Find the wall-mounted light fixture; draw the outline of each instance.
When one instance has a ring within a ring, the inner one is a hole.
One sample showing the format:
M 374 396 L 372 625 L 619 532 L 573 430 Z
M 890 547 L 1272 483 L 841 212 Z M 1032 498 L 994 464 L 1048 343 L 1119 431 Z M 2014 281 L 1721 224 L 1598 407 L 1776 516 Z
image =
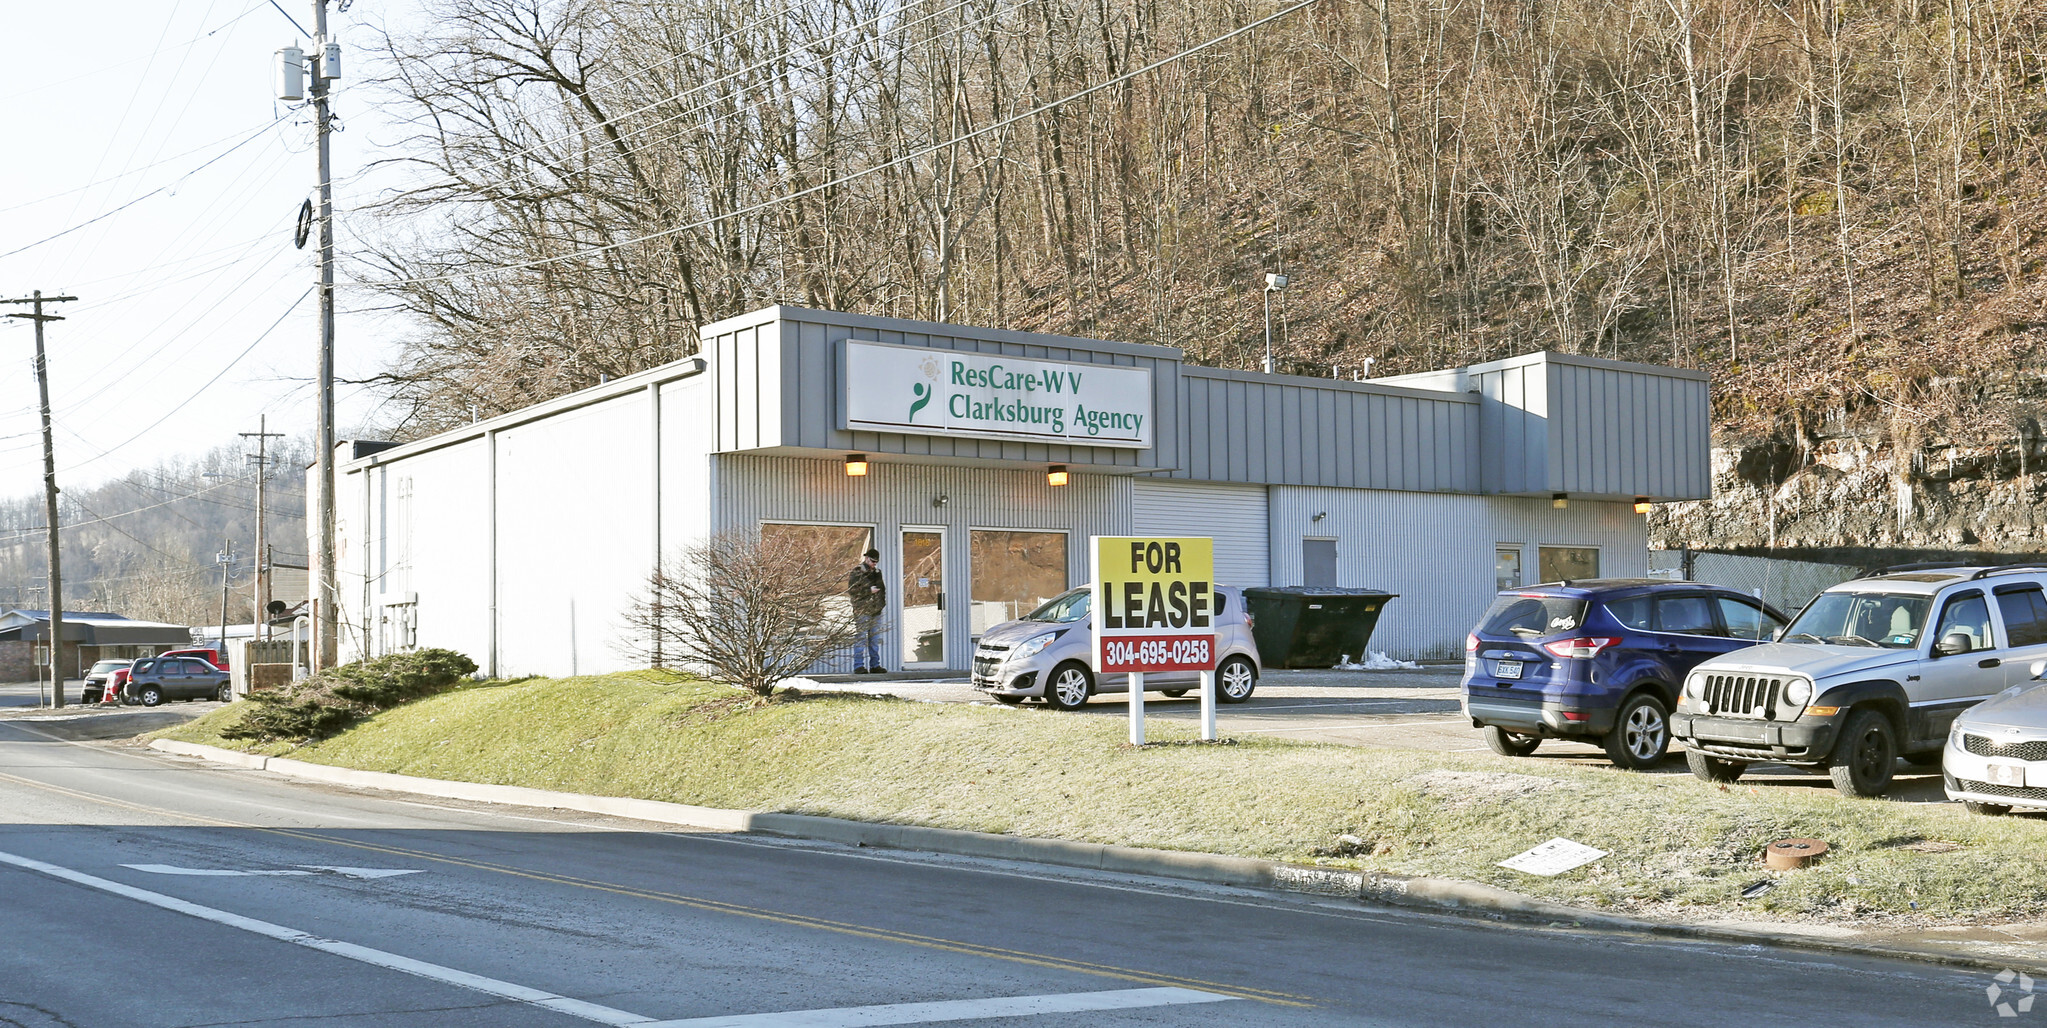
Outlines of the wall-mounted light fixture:
M 1645 515 L 1649 513 L 1652 505 L 1649 497 L 1638 496 L 1634 498 L 1633 508 L 1635 513 Z
M 844 464 L 845 474 L 849 477 L 865 477 L 868 473 L 868 461 L 865 454 L 856 453 L 846 455 Z
M 1319 511 L 1311 517 L 1311 522 L 1319 522 L 1323 520 L 1327 517 L 1327 511 Z
M 1568 497 L 1566 493 L 1560 492 L 1553 494 L 1552 505 L 1554 509 L 1566 509 L 1568 506 Z
M 945 507 L 949 502 L 949 496 L 943 494 L 933 497 L 932 506 L 940 508 Z
M 1066 486 L 1069 482 L 1069 474 L 1066 464 L 1056 464 L 1048 466 L 1047 481 L 1049 486 L 1056 487 Z

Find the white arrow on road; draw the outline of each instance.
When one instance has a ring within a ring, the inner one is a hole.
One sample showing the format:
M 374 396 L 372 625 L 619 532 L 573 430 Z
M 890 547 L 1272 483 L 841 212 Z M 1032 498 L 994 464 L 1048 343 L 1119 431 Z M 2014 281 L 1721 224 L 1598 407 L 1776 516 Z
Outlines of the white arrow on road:
M 375 879 L 422 873 L 420 869 L 391 869 L 333 866 L 300 865 L 300 869 L 202 869 L 159 864 L 125 864 L 121 866 L 148 873 L 170 875 L 226 877 L 247 876 L 307 876 L 329 873 L 360 879 Z

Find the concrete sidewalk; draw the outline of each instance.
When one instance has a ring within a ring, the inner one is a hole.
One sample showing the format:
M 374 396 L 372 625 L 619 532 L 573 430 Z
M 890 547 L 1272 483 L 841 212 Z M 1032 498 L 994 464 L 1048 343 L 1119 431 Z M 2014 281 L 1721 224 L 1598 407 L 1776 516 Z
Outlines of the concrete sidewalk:
M 1307 866 L 1225 855 L 1148 849 L 789 814 L 720 809 L 621 797 L 605 797 L 508 786 L 457 782 L 343 768 L 158 739 L 150 745 L 161 752 L 328 784 L 468 801 L 576 811 L 720 831 L 754 832 L 844 844 L 1018 861 L 1250 887 L 1566 927 L 1590 927 L 1739 944 L 1757 944 L 1900 959 L 1990 970 L 2012 968 L 2047 977 L 2047 922 L 1908 931 L 1861 931 L 1845 926 L 1723 920 L 1685 921 L 1636 918 L 1559 904 L 1476 883 Z

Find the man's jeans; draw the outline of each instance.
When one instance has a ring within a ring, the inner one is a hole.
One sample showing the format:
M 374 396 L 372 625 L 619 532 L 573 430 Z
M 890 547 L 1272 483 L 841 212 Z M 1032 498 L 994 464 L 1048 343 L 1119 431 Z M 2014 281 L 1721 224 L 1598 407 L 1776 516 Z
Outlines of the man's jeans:
M 882 668 L 882 662 L 879 647 L 880 634 L 878 617 L 869 616 L 861 618 L 858 628 L 859 633 L 856 651 L 863 657 L 858 666 L 872 668 Z

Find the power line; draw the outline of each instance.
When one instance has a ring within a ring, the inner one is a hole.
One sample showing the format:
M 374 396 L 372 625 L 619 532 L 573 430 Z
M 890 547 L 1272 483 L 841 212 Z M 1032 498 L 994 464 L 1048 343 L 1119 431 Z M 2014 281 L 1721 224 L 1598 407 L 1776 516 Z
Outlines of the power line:
M 621 241 L 533 260 L 499 265 L 473 271 L 355 283 L 362 287 L 379 288 L 471 278 L 498 271 L 519 270 L 551 265 L 704 228 L 786 202 L 831 189 L 910 162 L 1049 111 L 1209 49 L 1317 3 L 1319 0 L 1300 0 L 1288 7 L 1144 66 L 1110 78 L 1025 111 L 960 134 L 952 138 L 839 177 L 731 211 Z

